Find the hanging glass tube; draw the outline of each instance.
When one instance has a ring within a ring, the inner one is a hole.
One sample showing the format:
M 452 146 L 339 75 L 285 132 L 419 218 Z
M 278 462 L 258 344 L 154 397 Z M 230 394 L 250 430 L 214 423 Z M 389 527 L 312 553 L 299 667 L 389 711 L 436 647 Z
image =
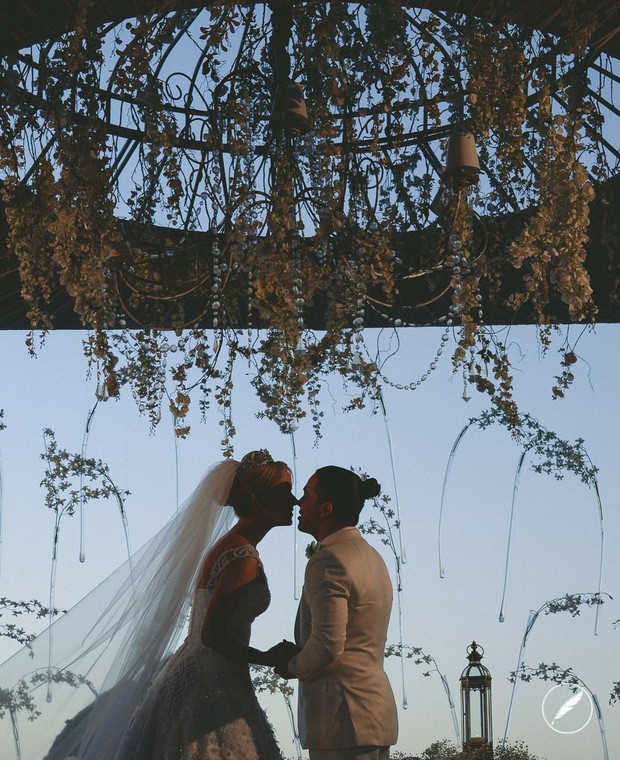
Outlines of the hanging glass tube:
M 85 563 L 85 512 L 84 508 L 86 500 L 84 496 L 83 483 L 83 472 L 80 472 L 79 483 L 80 494 L 79 509 L 79 562 Z M 86 459 L 87 450 L 92 421 L 99 402 L 98 398 L 93 407 L 88 414 L 83 437 L 81 452 L 82 459 Z
M 406 552 L 403 540 L 403 534 L 398 485 L 398 481 L 396 473 L 394 452 L 388 416 L 384 399 L 381 389 L 379 389 L 378 396 L 384 420 L 388 444 L 393 484 L 395 509 L 398 522 L 399 552 L 399 557 L 401 564 L 406 564 Z
M 522 467 L 526 453 L 525 449 L 520 456 L 515 474 L 513 488 L 509 528 L 507 543 L 505 563 L 503 589 L 499 615 L 499 622 L 505 622 L 504 609 L 505 599 L 507 591 L 507 587 L 509 570 L 509 566 L 512 538 L 516 500 Z
M 464 435 L 471 425 L 471 420 L 463 428 L 457 437 L 452 447 L 447 464 L 442 487 L 441 499 L 439 517 L 438 538 L 439 573 L 441 578 L 445 578 L 445 571 L 442 552 L 442 533 L 443 515 L 445 503 L 445 498 L 449 476 L 456 451 Z
M 295 600 L 299 600 L 300 596 L 298 564 L 298 536 L 297 523 L 299 511 L 299 506 L 295 503 L 293 514 L 293 595 Z M 297 456 L 294 430 L 291 426 L 290 435 L 292 453 L 293 491 L 297 486 Z

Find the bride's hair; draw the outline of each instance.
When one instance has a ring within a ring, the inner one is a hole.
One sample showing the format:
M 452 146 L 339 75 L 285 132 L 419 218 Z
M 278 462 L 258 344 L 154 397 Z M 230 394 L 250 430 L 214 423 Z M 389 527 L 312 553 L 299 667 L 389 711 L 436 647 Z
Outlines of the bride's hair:
M 251 508 L 251 496 L 265 492 L 277 484 L 285 476 L 290 474 L 290 469 L 287 464 L 281 461 L 274 461 L 264 448 L 247 454 L 242 458 L 229 494 L 227 502 L 234 510 L 238 517 L 248 516 Z
M 354 525 L 358 522 L 360 513 L 367 499 L 378 496 L 380 492 L 380 486 L 376 479 L 372 478 L 362 480 L 355 472 L 336 466 L 326 466 L 316 470 L 317 482 L 316 490 L 320 497 L 332 504 L 335 517 L 341 522 L 348 525 Z

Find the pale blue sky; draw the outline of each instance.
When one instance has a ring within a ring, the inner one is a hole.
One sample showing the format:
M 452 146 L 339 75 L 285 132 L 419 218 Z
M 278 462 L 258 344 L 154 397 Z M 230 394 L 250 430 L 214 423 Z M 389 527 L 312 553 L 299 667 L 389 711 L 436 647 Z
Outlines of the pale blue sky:
M 439 579 L 437 549 L 438 518 L 443 475 L 452 445 L 465 423 L 488 405 L 476 391 L 467 405 L 462 399 L 462 380 L 452 376 L 448 352 L 425 384 L 414 393 L 385 389 L 408 559 L 404 572 L 404 640 L 432 655 L 447 678 L 458 708 L 459 682 L 467 646 L 474 638 L 486 648 L 485 663 L 493 675 L 494 738 L 502 737 L 511 689 L 506 676 L 514 669 L 529 610 L 563 594 L 597 590 L 599 525 L 595 495 L 570 474 L 562 482 L 525 470 L 521 478 L 504 624 L 498 623 L 513 478 L 520 451 L 503 429 L 469 430 L 455 458 L 448 489 L 444 525 L 445 579 Z M 607 705 L 613 680 L 620 680 L 618 619 L 620 520 L 617 501 L 620 490 L 616 445 L 620 419 L 616 357 L 620 327 L 602 326 L 579 341 L 575 386 L 563 401 L 552 402 L 550 389 L 560 364 L 555 348 L 541 360 L 532 328 L 517 328 L 511 334 L 514 358 L 523 350 L 515 381 L 517 400 L 543 424 L 566 438 L 583 437 L 598 473 L 605 517 L 606 551 L 603 590 L 616 597 L 602 608 L 599 636 L 594 636 L 594 612 L 585 610 L 575 619 L 565 614 L 539 618 L 528 640 L 525 662 L 569 665 L 598 696 L 603 708 L 610 758 L 620 758 L 620 708 Z M 88 381 L 78 333 L 54 333 L 36 361 L 27 356 L 23 333 L 0 333 L 0 408 L 4 409 L 7 429 L 0 434 L 3 487 L 3 536 L 0 596 L 47 599 L 53 519 L 43 504 L 42 429 L 53 428 L 60 446 L 79 453 L 86 419 L 94 401 L 94 381 Z M 127 503 L 133 546 L 138 547 L 159 529 L 176 508 L 175 444 L 167 414 L 153 436 L 129 396 L 98 405 L 87 453 L 108 462 L 115 483 L 132 491 Z M 296 435 L 298 492 L 316 467 L 329 463 L 361 467 L 394 493 L 384 418 L 368 410 L 347 414 L 340 412 L 345 396 L 340 379 L 333 377 L 323 395 L 324 437 L 315 447 L 310 422 L 303 422 Z M 124 543 L 114 503 L 88 505 L 86 564 L 78 563 L 77 519 L 65 518 L 61 530 L 57 601 L 61 607 L 70 607 L 124 559 Z M 551 760 L 593 760 L 603 755 L 595 721 L 578 734 L 564 736 L 550 730 L 542 720 L 541 703 L 550 685 L 530 682 L 518 688 L 509 738 L 526 740 L 532 751 Z M 423 677 L 426 666 L 405 665 L 409 709 L 400 711 L 401 737 L 397 749 L 420 752 L 437 738 L 455 738 L 447 702 L 438 676 Z M 272 607 L 255 625 L 254 643 L 264 647 L 291 635 L 296 606 L 293 596 L 293 530 L 277 529 L 259 546 L 272 587 Z M 276 457 L 291 461 L 291 443 L 270 422 L 256 419 L 257 404 L 240 365 L 233 394 L 236 455 L 266 445 Z M 178 442 L 180 498 L 187 496 L 206 468 L 220 457 L 221 430 L 215 409 L 206 424 L 199 423 L 197 409 L 190 439 Z M 407 383 L 420 377 L 432 359 L 442 333 L 435 328 L 401 331 L 401 349 L 385 368 L 391 379 Z M 288 721 L 281 698 L 264 700 L 286 756 L 295 755 Z M 387 666 L 399 702 L 401 695 L 399 664 L 392 658 Z M 303 549 L 310 538 L 302 535 L 299 539 L 298 566 L 303 573 Z M 396 610 L 389 635 L 393 644 L 399 639 Z M 8 656 L 13 649 L 1 642 L 0 657 Z M 376 334 L 366 333 L 370 345 Z

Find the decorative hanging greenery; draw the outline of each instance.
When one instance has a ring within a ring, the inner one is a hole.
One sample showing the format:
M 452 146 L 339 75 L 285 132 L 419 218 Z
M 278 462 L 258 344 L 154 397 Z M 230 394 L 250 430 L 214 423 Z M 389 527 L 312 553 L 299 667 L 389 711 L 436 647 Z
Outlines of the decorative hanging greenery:
M 596 184 L 616 174 L 618 156 L 601 137 L 601 96 L 611 81 L 601 74 L 597 90 L 587 79 L 597 55 L 588 47 L 596 21 L 587 2 L 564 3 L 561 38 L 508 23 L 499 1 L 485 20 L 421 11 L 414 3 L 224 2 L 190 10 L 180 3 L 153 4 L 151 14 L 94 29 L 89 20 L 93 2 L 79 0 L 71 32 L 0 60 L 0 196 L 6 221 L 6 248 L 0 260 L 4 275 L 17 274 L 33 331 L 51 329 L 59 303 L 69 301 L 88 335 L 84 350 L 99 380 L 101 397 L 117 395 L 125 382 L 154 426 L 167 399 L 182 437 L 190 430 L 184 419 L 195 396 L 205 414 L 213 400 L 223 414 L 223 449 L 230 453 L 232 371 L 239 358 L 249 361 L 265 415 L 286 432 L 309 410 L 320 435 L 319 390 L 324 376 L 335 371 L 360 390 L 350 407 L 376 396 L 382 360 L 364 345 L 364 326 L 380 325 L 393 329 L 422 322 L 429 303 L 444 313 L 438 321 L 454 331 L 453 365 L 490 397 L 510 427 L 519 426 L 508 353 L 484 322 L 487 304 L 501 304 L 509 319 L 528 310 L 546 337 L 548 326 L 564 319 L 591 323 L 597 312 L 585 263 L 590 208 Z M 482 171 L 459 159 L 445 169 L 447 139 L 475 138 Z M 563 370 L 555 396 L 571 382 Z M 424 282 L 424 296 L 411 294 L 411 286 Z

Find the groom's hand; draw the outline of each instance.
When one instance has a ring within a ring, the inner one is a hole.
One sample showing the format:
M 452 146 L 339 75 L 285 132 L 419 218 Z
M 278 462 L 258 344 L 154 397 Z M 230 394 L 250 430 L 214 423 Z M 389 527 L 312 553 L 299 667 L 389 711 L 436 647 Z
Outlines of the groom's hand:
M 289 670 L 288 665 L 290 658 L 287 658 L 281 662 L 281 663 L 274 667 L 274 671 L 279 677 L 287 680 L 291 679 L 295 677 Z
M 287 662 L 299 652 L 299 647 L 291 641 L 284 640 L 269 649 L 265 653 L 267 657 L 269 664 L 273 667 L 279 666 L 283 662 Z
M 300 651 L 300 648 L 292 642 L 284 640 L 274 646 L 266 653 L 276 673 L 285 679 L 294 677 L 288 671 L 287 664 L 292 657 Z

